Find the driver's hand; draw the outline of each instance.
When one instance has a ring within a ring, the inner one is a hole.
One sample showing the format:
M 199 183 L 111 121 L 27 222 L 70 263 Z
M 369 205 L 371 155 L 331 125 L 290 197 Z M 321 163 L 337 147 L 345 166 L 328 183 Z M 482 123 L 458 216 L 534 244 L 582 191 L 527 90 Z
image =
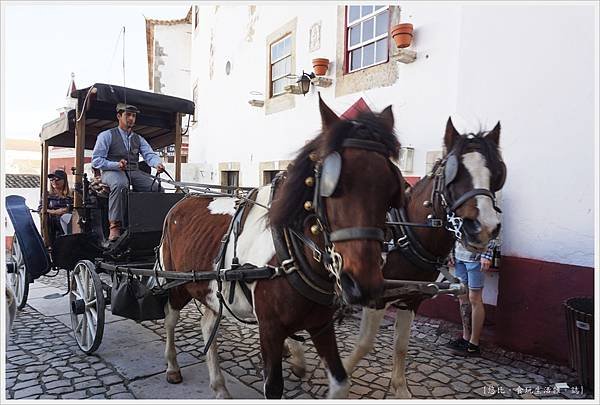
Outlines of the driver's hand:
M 119 169 L 123 171 L 125 171 L 127 167 L 127 160 L 123 159 L 122 158 L 119 162 Z
M 159 174 L 164 172 L 165 170 L 164 164 L 160 163 L 156 166 L 157 173 Z
M 481 265 L 481 270 L 484 271 L 488 271 L 490 267 L 492 262 L 490 260 L 483 258 L 482 257 L 480 261 Z

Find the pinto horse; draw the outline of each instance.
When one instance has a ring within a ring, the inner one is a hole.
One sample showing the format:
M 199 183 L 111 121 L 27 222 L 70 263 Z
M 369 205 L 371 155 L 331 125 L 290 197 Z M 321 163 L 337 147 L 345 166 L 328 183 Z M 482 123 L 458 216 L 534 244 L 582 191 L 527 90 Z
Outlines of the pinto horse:
M 425 223 L 431 217 L 462 217 L 462 225 L 459 229 L 447 223 L 445 228 L 418 228 L 411 230 L 418 245 L 416 254 L 411 250 L 396 248 L 387 254 L 383 273 L 385 279 L 424 281 L 435 281 L 439 274 L 438 268 L 451 251 L 455 241 L 455 231 L 459 232 L 467 247 L 474 251 L 484 251 L 489 241 L 497 236 L 501 225 L 495 201 L 495 192 L 501 189 L 507 172 L 499 151 L 500 122 L 488 133 L 459 135 L 449 118 L 447 125 L 444 141 L 447 154 L 433 169 L 431 174 L 423 178 L 407 193 L 406 214 L 402 219 L 406 221 Z M 400 306 L 396 314 L 391 385 L 396 398 L 411 398 L 405 375 L 405 364 L 412 322 L 417 308 L 426 297 L 418 294 L 395 301 Z M 363 308 L 359 338 L 351 355 L 343 360 L 346 371 L 351 375 L 358 362 L 371 350 L 386 309 Z
M 349 382 L 338 352 L 332 319 L 339 299 L 362 304 L 380 294 L 383 287 L 381 250 L 387 210 L 404 202 L 401 173 L 389 159 L 398 159 L 400 145 L 393 132 L 393 116 L 390 106 L 379 114 L 365 114 L 352 121 L 343 121 L 319 98 L 323 132 L 302 149 L 291 165 L 280 187 L 266 186 L 259 188 L 254 204 L 250 204 L 236 235 L 224 247 L 223 268 L 227 269 L 238 263 L 260 266 L 270 265 L 277 269 L 271 278 L 250 282 L 207 281 L 187 283 L 171 289 L 165 311 L 167 378 L 168 383 L 180 383 L 182 378 L 176 355 L 174 333 L 181 309 L 192 299 L 200 300 L 206 309 L 200 321 L 205 344 L 211 341 L 224 300 L 231 314 L 242 320 L 255 319 L 258 325 L 264 372 L 264 395 L 268 398 L 280 398 L 283 392 L 282 355 L 285 339 L 304 329 L 308 332 L 328 370 L 330 382 L 329 398 L 347 397 Z M 159 253 L 159 264 L 164 270 L 181 272 L 219 270 L 215 262 L 222 241 L 236 215 L 235 198 L 213 198 L 205 196 L 188 196 L 175 205 L 166 217 Z M 206 350 L 210 384 L 217 398 L 230 398 L 219 366 L 216 339 Z M 278 246 L 286 246 L 283 257 L 290 252 L 290 258 L 282 260 Z M 270 211 L 265 210 L 273 197 Z

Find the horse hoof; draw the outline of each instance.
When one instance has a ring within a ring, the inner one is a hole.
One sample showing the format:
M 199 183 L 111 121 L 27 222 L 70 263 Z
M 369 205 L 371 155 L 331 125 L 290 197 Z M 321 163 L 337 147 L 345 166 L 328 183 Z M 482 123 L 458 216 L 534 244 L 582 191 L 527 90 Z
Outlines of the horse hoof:
M 411 399 L 412 397 L 412 395 L 409 390 L 405 388 L 406 389 L 398 389 L 395 394 L 395 399 Z
M 294 375 L 299 378 L 303 378 L 305 376 L 306 372 L 306 368 L 303 366 L 292 365 L 291 370 Z
M 167 382 L 171 384 L 178 384 L 182 382 L 182 377 L 181 373 L 178 369 L 177 371 L 168 371 L 167 374 Z
M 228 390 L 224 389 L 224 390 L 216 392 L 215 398 L 218 399 L 232 399 L 232 397 Z

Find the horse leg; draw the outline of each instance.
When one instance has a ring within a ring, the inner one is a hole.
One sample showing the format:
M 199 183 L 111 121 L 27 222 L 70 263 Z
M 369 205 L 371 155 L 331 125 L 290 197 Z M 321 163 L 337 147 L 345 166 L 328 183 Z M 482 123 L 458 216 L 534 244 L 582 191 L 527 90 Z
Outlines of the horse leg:
M 309 331 L 317 352 L 325 364 L 328 370 L 329 386 L 328 399 L 347 398 L 349 393 L 350 383 L 348 376 L 340 358 L 335 335 L 333 324 L 329 324 L 325 330 L 318 329 Z
M 268 399 L 280 399 L 283 394 L 283 380 L 282 369 L 283 347 L 285 339 L 284 332 L 272 324 L 268 325 L 265 321 L 264 323 L 259 323 L 259 329 L 261 352 L 264 368 L 264 396 Z
M 165 319 L 164 324 L 166 335 L 165 358 L 167 362 L 167 369 L 166 374 L 167 382 L 173 384 L 177 384 L 182 382 L 182 377 L 176 356 L 177 355 L 175 345 L 175 328 L 179 318 L 180 311 L 172 308 L 168 300 L 165 309 Z
M 209 371 L 210 387 L 214 391 L 216 399 L 230 399 L 231 396 L 226 387 L 224 378 L 220 368 L 218 357 L 216 336 L 215 336 L 206 354 L 206 363 Z M 204 306 L 205 310 L 201 320 L 201 326 L 204 343 L 206 345 L 215 326 L 215 322 L 217 318 L 217 314 L 211 309 Z
M 305 375 L 306 369 L 305 358 L 304 353 L 304 349 L 300 342 L 297 341 L 290 338 L 285 339 L 285 343 L 290 354 L 290 358 L 289 361 L 291 365 L 291 369 L 293 374 L 301 379 Z
M 395 393 L 395 398 L 402 399 L 410 399 L 412 396 L 407 386 L 405 372 L 406 358 L 412 323 L 414 318 L 414 312 L 409 310 L 402 310 L 398 309 L 396 317 L 394 339 L 394 356 L 391 383 L 392 388 Z
M 376 310 L 371 308 L 363 307 L 359 336 L 358 341 L 353 350 L 350 356 L 344 359 L 343 362 L 346 372 L 351 376 L 359 361 L 372 350 L 375 338 L 382 320 L 385 314 L 385 310 Z

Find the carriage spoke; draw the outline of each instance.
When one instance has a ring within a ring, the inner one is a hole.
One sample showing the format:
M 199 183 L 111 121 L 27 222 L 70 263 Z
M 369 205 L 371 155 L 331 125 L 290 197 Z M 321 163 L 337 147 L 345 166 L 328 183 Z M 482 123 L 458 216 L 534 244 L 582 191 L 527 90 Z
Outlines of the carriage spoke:
M 71 293 L 75 296 L 73 297 L 77 300 L 82 299 L 81 295 L 75 290 L 71 290 Z
M 76 334 L 77 333 L 80 333 L 81 329 L 83 325 L 83 316 L 82 318 L 78 320 L 78 323 L 75 329 Z
M 85 293 L 84 299 L 87 301 L 89 298 L 90 287 L 89 272 L 87 271 L 83 271 L 82 269 L 82 283 L 85 289 L 84 291 Z
M 84 316 L 82 316 L 81 338 L 81 344 L 84 346 L 88 345 L 87 344 L 87 327 L 88 329 L 87 322 L 87 318 L 84 314 Z
M 88 330 L 90 335 L 89 335 L 92 341 L 95 334 L 95 323 L 92 314 L 86 311 L 85 314 L 87 321 Z
M 82 284 L 82 281 L 80 277 L 80 273 L 76 273 L 74 277 L 76 282 L 76 286 L 80 296 L 81 296 L 82 299 L 85 299 L 85 290 Z
M 93 320 L 95 324 L 97 324 L 98 318 L 98 314 L 96 308 L 88 308 L 89 313 L 91 314 L 92 320 Z
M 90 308 L 95 307 L 95 306 L 97 302 L 97 300 L 94 296 L 94 299 L 90 301 L 85 303 L 86 308 Z

